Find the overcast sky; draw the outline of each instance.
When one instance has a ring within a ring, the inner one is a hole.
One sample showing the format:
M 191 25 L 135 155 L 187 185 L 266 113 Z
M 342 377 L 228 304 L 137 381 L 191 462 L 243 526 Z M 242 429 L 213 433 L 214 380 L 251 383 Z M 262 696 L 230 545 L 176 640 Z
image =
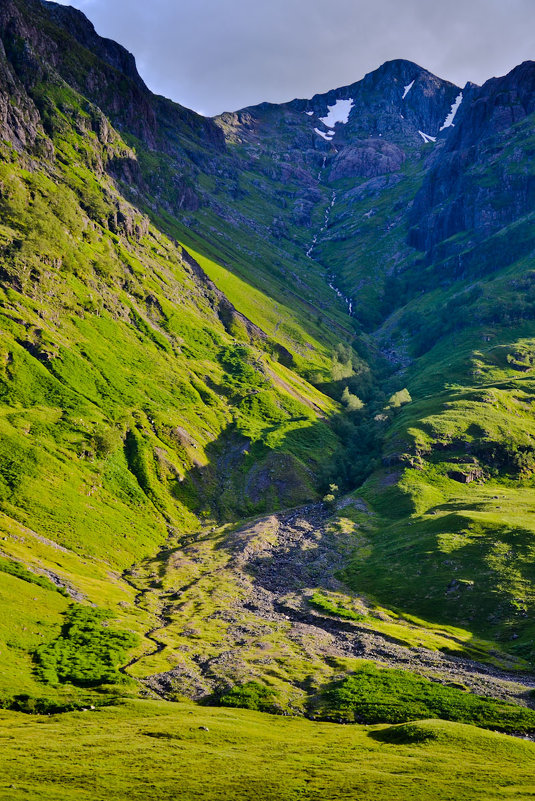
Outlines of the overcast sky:
M 480 84 L 490 77 L 503 74 L 522 61 L 535 58 L 535 0 L 354 0 L 73 0 L 61 3 L 83 9 L 101 35 L 116 39 L 135 55 L 140 73 L 152 90 L 209 116 L 264 101 L 281 102 L 352 83 L 387 60 L 401 58 L 412 60 L 434 73 L 463 86 L 469 79 Z

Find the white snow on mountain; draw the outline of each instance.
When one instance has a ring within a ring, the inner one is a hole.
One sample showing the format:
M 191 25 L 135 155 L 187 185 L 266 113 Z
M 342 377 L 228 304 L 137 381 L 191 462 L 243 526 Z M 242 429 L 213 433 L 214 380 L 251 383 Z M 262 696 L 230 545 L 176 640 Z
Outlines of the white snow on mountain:
M 328 130 L 327 132 L 323 132 L 318 129 L 319 128 L 313 128 L 316 133 L 327 141 L 331 141 L 331 140 L 334 135 L 334 130 Z
M 463 98 L 462 92 L 460 92 L 451 107 L 450 111 L 443 124 L 440 128 L 440 132 L 445 129 L 454 125 L 453 121 L 460 106 L 462 102 Z
M 327 126 L 331 127 L 338 123 L 346 124 L 348 120 L 349 114 L 354 104 L 354 100 L 348 99 L 350 100 L 336 100 L 335 104 L 328 107 L 328 114 L 324 117 L 319 119 Z
M 404 87 L 404 92 L 402 98 L 404 100 L 411 89 L 414 84 L 415 81 L 413 80 L 412 82 L 405 86 Z
M 425 143 L 434 142 L 436 142 L 436 137 L 434 137 L 423 132 L 419 130 L 418 132 L 422 137 Z
M 311 116 L 315 113 L 312 111 L 305 111 L 304 113 L 309 116 Z

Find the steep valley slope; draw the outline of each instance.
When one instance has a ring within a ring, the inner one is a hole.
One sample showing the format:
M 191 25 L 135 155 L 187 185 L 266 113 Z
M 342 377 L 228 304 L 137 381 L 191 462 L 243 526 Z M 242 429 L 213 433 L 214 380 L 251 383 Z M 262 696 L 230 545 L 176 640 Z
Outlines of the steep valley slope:
M 535 648 L 535 413 L 535 63 L 528 62 L 481 86 L 456 87 L 408 61 L 392 60 L 354 84 L 312 98 L 257 106 L 207 119 L 149 91 L 138 74 L 133 57 L 118 44 L 99 37 L 81 12 L 41 0 L 4 0 L 0 9 L 0 697 L 6 707 L 88 705 L 130 694 L 226 703 L 339 720 L 356 701 L 340 701 L 335 687 L 377 662 L 467 696 L 495 698 L 500 714 L 420 706 L 419 711 L 498 728 L 513 700 L 526 716 L 501 728 L 533 732 Z

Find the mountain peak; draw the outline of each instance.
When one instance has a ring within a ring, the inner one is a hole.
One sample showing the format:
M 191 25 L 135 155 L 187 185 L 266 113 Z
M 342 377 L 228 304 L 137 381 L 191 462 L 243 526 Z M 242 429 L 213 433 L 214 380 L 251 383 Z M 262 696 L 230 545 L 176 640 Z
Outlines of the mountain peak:
M 137 69 L 135 58 L 127 49 L 113 40 L 101 36 L 97 33 L 93 24 L 83 12 L 71 6 L 65 6 L 49 0 L 37 0 L 46 12 L 49 19 L 62 27 L 81 45 L 100 58 L 110 66 L 117 70 L 138 84 L 143 90 L 148 91 Z
M 406 78 L 411 76 L 414 77 L 420 73 L 433 74 L 416 63 L 409 60 L 400 58 L 388 60 L 375 69 L 367 73 L 365 77 L 372 74 L 383 74 Z

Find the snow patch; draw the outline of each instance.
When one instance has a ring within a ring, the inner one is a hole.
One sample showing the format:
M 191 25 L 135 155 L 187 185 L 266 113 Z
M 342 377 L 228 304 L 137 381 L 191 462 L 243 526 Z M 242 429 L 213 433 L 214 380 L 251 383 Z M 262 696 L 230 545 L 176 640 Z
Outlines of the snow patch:
M 327 132 L 323 132 L 318 129 L 319 128 L 314 128 L 314 131 L 320 136 L 325 139 L 325 140 L 330 142 L 334 135 L 334 130 L 328 130 Z
M 333 105 L 328 106 L 328 114 L 324 117 L 319 119 L 327 126 L 331 127 L 338 123 L 346 124 L 348 120 L 350 112 L 354 104 L 353 100 L 339 100 Z
M 422 137 L 425 143 L 434 142 L 436 142 L 436 137 L 434 137 L 423 132 L 419 130 L 418 132 Z
M 415 82 L 415 80 L 414 80 L 408 84 L 409 85 L 404 86 L 404 92 L 402 98 L 404 100 L 411 89 Z
M 312 111 L 305 111 L 304 113 L 309 116 L 311 116 L 315 113 Z
M 440 132 L 441 131 L 449 127 L 454 126 L 454 122 L 453 121 L 462 102 L 464 93 L 460 92 L 451 107 L 450 111 L 443 124 L 440 128 Z

